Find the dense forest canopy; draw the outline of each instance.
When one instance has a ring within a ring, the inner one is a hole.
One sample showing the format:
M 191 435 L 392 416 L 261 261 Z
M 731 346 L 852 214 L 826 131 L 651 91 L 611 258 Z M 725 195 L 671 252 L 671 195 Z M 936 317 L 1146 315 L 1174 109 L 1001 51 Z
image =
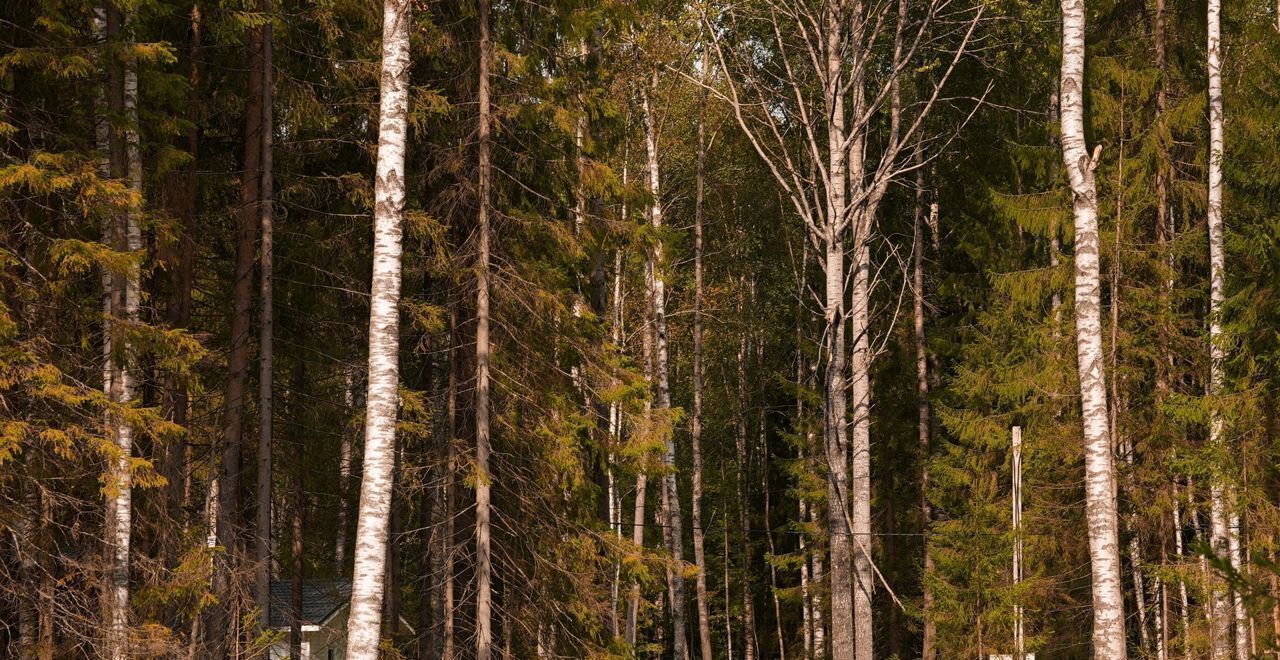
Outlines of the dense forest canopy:
M 308 658 L 328 649 L 345 658 L 856 658 L 1245 658 L 1280 656 L 1280 242 L 1280 6 L 1249 0 L 1061 0 L 1061 5 L 995 0 L 22 0 L 0 5 L 0 656 L 23 658 Z M 321 622 L 305 618 L 324 599 L 337 614 Z

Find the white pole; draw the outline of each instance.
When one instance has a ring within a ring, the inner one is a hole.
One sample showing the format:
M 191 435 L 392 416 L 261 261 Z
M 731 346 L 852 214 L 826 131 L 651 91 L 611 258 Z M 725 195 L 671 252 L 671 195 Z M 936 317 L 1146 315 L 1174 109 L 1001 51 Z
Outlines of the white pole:
M 1022 580 L 1022 549 L 1021 526 L 1022 500 L 1022 468 L 1021 459 L 1022 435 L 1020 426 L 1012 426 L 1012 437 L 1013 460 L 1012 469 L 1012 521 L 1014 537 L 1013 558 L 1013 573 L 1012 577 L 1015 588 Z M 1015 643 L 1017 660 L 1023 660 L 1025 656 L 1025 643 L 1023 631 L 1023 609 L 1019 598 L 1015 598 Z

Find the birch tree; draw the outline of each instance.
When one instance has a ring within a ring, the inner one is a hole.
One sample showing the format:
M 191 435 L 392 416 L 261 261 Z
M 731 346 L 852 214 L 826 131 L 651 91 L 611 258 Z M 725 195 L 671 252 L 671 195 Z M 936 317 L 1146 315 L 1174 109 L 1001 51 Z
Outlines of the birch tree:
M 1061 70 L 1061 139 L 1063 160 L 1073 194 L 1073 212 L 1075 228 L 1075 308 L 1077 354 L 1085 445 L 1086 510 L 1092 578 L 1093 626 L 1093 655 L 1098 658 L 1125 660 L 1126 654 L 1115 478 L 1108 418 L 1107 396 L 1103 366 L 1097 193 L 1093 174 L 1101 154 L 1098 146 L 1090 156 L 1086 147 L 1084 107 L 1085 0 L 1062 0 L 1063 40 Z
M 130 657 L 129 630 L 129 582 L 133 508 L 132 493 L 133 425 L 123 414 L 109 414 L 109 428 L 114 446 L 106 484 L 106 556 L 109 569 L 103 592 L 103 612 L 106 625 L 106 636 L 103 656 L 112 660 L 123 660 Z M 141 298 L 141 251 L 143 247 L 140 221 L 143 187 L 139 129 L 137 61 L 126 60 L 123 65 L 120 96 L 123 115 L 124 172 L 130 194 L 128 209 L 112 218 L 117 225 L 112 232 L 112 248 L 131 255 L 126 272 L 112 277 L 110 309 L 111 323 L 118 318 L 131 325 L 138 323 Z M 109 357 L 110 371 L 108 399 L 118 407 L 129 407 L 135 399 L 138 379 L 133 344 L 123 332 L 124 341 L 119 344 L 112 343 Z M 111 8 L 107 21 L 117 20 L 123 34 L 129 35 L 131 17 Z
M 665 471 L 662 480 L 665 516 L 664 527 L 668 533 L 669 553 L 675 566 L 670 575 L 669 597 L 671 608 L 673 654 L 675 658 L 684 658 L 686 653 L 684 625 L 685 617 L 684 583 L 682 563 L 682 517 L 676 477 L 674 434 L 668 432 L 664 440 L 663 466 Z M 654 340 L 655 380 L 655 407 L 658 415 L 669 415 L 671 404 L 668 367 L 664 242 L 660 235 L 654 239 L 649 252 L 651 278 L 650 283 L 650 302 L 652 309 Z M 652 95 L 658 90 L 659 76 L 655 68 L 648 87 L 642 94 L 647 162 L 648 185 L 651 198 L 649 212 L 650 226 L 659 233 L 663 228 L 663 202 L 660 190 L 660 166 L 657 137 L 657 122 Z
M 703 405 L 703 311 L 704 283 L 703 262 L 704 240 L 704 206 L 707 146 L 705 100 L 705 91 L 700 97 L 697 136 L 694 227 L 694 313 L 692 334 L 693 348 L 692 380 L 693 404 L 690 427 L 692 460 L 691 489 L 691 521 L 693 540 L 694 561 L 698 570 L 695 586 L 698 623 L 700 657 L 705 660 L 713 658 L 706 578 L 705 534 L 702 521 L 703 461 L 701 445 Z M 701 78 L 705 88 L 710 72 L 710 64 L 704 38 L 701 50 Z
M 1221 19 L 1221 0 L 1207 0 L 1207 63 L 1209 119 L 1208 190 L 1208 211 L 1207 216 L 1210 268 L 1209 333 L 1210 367 L 1209 395 L 1221 394 L 1223 383 L 1223 364 L 1225 352 L 1222 342 L 1221 312 L 1225 297 L 1224 274 L 1222 196 L 1222 162 L 1224 145 L 1220 23 Z M 1235 653 L 1238 660 L 1249 657 L 1243 618 L 1243 608 L 1238 595 L 1232 600 L 1222 583 L 1214 583 L 1212 594 L 1212 656 L 1215 660 L 1231 658 L 1232 619 L 1236 618 L 1235 627 L 1236 640 Z M 1240 570 L 1238 527 L 1238 517 L 1232 509 L 1231 493 L 1220 465 L 1210 485 L 1211 527 L 1211 544 L 1216 554 L 1229 557 L 1233 569 Z M 1210 446 L 1216 450 L 1222 448 L 1225 423 L 1220 408 L 1214 404 L 1210 422 Z
M 738 40 L 711 39 L 719 67 L 726 73 L 724 92 L 712 87 L 714 94 L 729 105 L 738 124 L 807 231 L 823 270 L 822 302 L 824 374 L 823 448 L 828 484 L 827 532 L 829 537 L 830 633 L 832 656 L 870 660 L 873 649 L 870 465 L 870 238 L 878 208 L 891 182 L 913 168 L 909 159 L 940 94 L 969 45 L 982 10 L 955 6 L 951 0 L 873 4 L 840 0 L 793 2 L 766 0 L 762 3 L 728 6 L 719 15 L 703 14 L 712 35 L 733 34 Z M 945 63 L 932 82 L 925 84 L 908 114 L 900 104 L 901 85 L 913 61 L 942 47 L 933 32 L 941 16 L 953 12 L 960 17 L 961 36 L 936 55 Z M 854 447 L 849 445 L 848 393 L 850 375 L 854 398 Z M 852 375 L 846 361 L 848 320 L 852 320 L 854 346 Z M 884 120 L 888 131 L 870 140 L 872 123 Z M 852 264 L 845 264 L 850 239 Z M 850 476 L 849 455 L 855 463 Z
M 374 247 L 372 277 L 363 473 L 357 523 L 351 601 L 346 654 L 350 660 L 374 660 L 378 659 L 388 531 L 393 481 L 395 434 L 398 404 L 399 305 L 401 281 L 402 226 L 405 197 L 405 165 L 409 84 L 411 3 L 407 0 L 384 0 L 377 163 L 374 185 Z

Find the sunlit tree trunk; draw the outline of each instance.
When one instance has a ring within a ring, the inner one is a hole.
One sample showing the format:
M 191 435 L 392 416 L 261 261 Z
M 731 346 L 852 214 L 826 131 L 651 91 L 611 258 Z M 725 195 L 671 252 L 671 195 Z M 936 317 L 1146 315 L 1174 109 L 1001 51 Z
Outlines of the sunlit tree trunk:
M 114 455 L 109 461 L 106 494 L 106 549 L 109 572 L 104 591 L 105 644 L 103 656 L 112 660 L 123 660 L 130 656 L 129 629 L 129 583 L 132 518 L 131 476 L 133 425 L 122 416 L 113 414 L 109 417 Z M 123 68 L 121 105 L 125 124 L 123 134 L 125 176 L 132 198 L 123 214 L 116 216 L 121 225 L 114 234 L 115 249 L 139 258 L 143 247 L 140 220 L 143 190 L 139 127 L 137 61 L 126 61 Z M 122 346 L 113 349 L 109 398 L 112 403 L 128 407 L 135 398 L 137 383 L 136 364 L 132 342 L 126 339 Z M 127 272 L 113 277 L 111 315 L 132 324 L 138 323 L 141 298 L 141 263 L 129 264 Z M 129 35 L 129 16 L 120 17 L 124 34 Z
M 824 381 L 824 447 L 828 486 L 827 530 L 829 535 L 830 566 L 829 571 L 831 650 L 833 658 L 854 658 L 855 648 L 853 579 L 850 549 L 851 517 L 849 509 L 847 415 L 845 294 L 844 239 L 841 224 L 847 209 L 846 192 L 847 156 L 843 86 L 841 47 L 843 43 L 839 18 L 832 11 L 826 26 L 826 74 L 824 94 L 829 115 L 826 216 L 823 234 L 824 313 L 827 362 Z
M 1108 422 L 1107 394 L 1103 369 L 1097 200 L 1094 173 L 1100 150 L 1090 156 L 1086 148 L 1084 108 L 1085 0 L 1062 0 L 1063 38 L 1061 73 L 1061 125 L 1063 160 L 1074 196 L 1073 211 L 1075 226 L 1075 304 L 1077 352 L 1085 446 L 1085 502 L 1092 575 L 1093 627 L 1093 653 L 1096 658 L 1125 660 L 1126 654 L 1114 468 Z
M 654 327 L 655 389 L 655 406 L 659 415 L 668 415 L 671 406 L 668 372 L 668 343 L 667 338 L 664 241 L 659 237 L 651 247 L 652 294 L 651 301 Z M 651 195 L 650 224 L 657 232 L 663 230 L 663 211 L 660 190 L 660 166 L 657 139 L 657 120 L 651 94 L 658 90 L 658 73 L 656 68 L 652 75 L 649 91 L 644 92 L 642 100 L 645 120 L 645 132 L 649 191 Z M 665 527 L 669 533 L 669 552 L 673 563 L 678 567 L 682 562 L 682 521 L 676 474 L 674 433 L 667 433 L 665 440 L 663 464 L 666 471 L 663 476 Z M 674 657 L 679 660 L 686 656 L 684 580 L 682 569 L 672 570 L 670 583 L 671 621 L 673 630 L 672 643 Z
M 380 85 L 379 140 L 374 191 L 374 249 L 372 273 L 363 475 L 358 515 L 346 657 L 350 660 L 374 660 L 378 658 L 389 514 L 392 494 L 395 436 L 398 401 L 399 304 L 401 279 L 402 225 L 405 196 L 405 163 L 410 60 L 409 37 L 411 17 L 409 0 L 385 0 Z
M 489 464 L 490 436 L 490 375 L 489 314 L 490 226 L 489 207 L 491 202 L 490 83 L 491 50 L 489 16 L 490 0 L 479 0 L 479 81 L 478 85 L 479 199 L 477 286 L 476 371 L 475 417 L 476 429 L 476 595 L 476 660 L 488 660 L 491 654 L 493 633 L 491 619 L 490 479 Z
M 1207 0 L 1207 62 L 1209 119 L 1208 190 L 1208 236 L 1210 259 L 1209 339 L 1210 349 L 1210 395 L 1220 394 L 1223 382 L 1222 363 L 1226 355 L 1222 345 L 1220 316 L 1224 297 L 1224 272 L 1222 200 L 1223 110 L 1221 77 L 1220 0 Z M 1222 467 L 1217 465 L 1217 472 L 1210 483 L 1211 503 L 1211 546 L 1218 556 L 1228 556 L 1233 533 L 1230 527 L 1232 505 Z M 1221 582 L 1214 582 L 1212 596 L 1212 657 L 1216 660 L 1224 660 L 1232 656 L 1231 642 L 1233 607 L 1229 593 Z M 1215 404 L 1210 423 L 1210 446 L 1221 447 L 1224 424 L 1220 409 Z M 1231 552 L 1230 557 L 1233 567 L 1239 567 L 1235 555 Z
M 705 91 L 701 96 L 697 133 L 694 242 L 694 277 L 693 360 L 692 370 L 693 388 L 693 406 L 691 420 L 692 482 L 691 507 L 694 560 L 698 571 L 695 584 L 698 622 L 700 657 L 704 660 L 710 660 L 712 656 L 710 617 L 707 597 L 705 543 L 702 515 L 702 457 L 701 444 L 703 401 L 703 327 L 702 322 L 704 289 L 703 274 L 704 226 L 703 213 L 706 155 L 705 107 L 706 97 Z M 702 80 L 705 85 L 709 75 L 709 64 L 704 47 L 702 59 Z

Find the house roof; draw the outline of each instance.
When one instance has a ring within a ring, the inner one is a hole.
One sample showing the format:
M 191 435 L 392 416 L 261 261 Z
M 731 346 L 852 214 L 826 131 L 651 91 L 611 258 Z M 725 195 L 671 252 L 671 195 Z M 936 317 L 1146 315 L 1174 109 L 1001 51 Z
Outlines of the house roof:
M 328 579 L 324 580 L 304 580 L 302 584 L 302 594 L 301 621 L 302 625 L 322 625 L 339 609 L 349 604 L 351 593 L 351 581 L 346 579 Z M 274 628 L 288 628 L 292 622 L 292 582 L 285 580 L 273 580 L 270 586 L 270 626 Z

